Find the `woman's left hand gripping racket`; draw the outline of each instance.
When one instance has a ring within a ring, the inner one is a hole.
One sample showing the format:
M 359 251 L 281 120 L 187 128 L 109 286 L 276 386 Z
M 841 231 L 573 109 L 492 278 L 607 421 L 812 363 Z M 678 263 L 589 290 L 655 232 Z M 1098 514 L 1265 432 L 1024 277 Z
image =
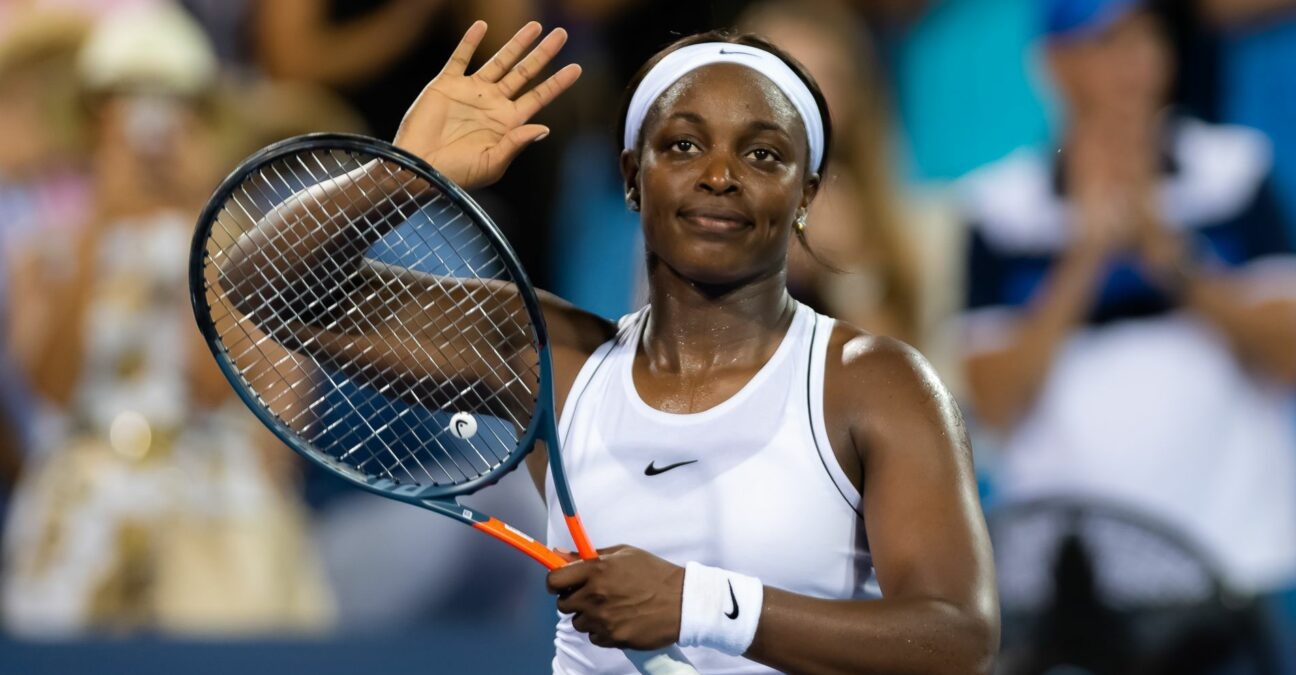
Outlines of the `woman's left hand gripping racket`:
M 557 436 L 548 337 L 536 295 L 515 255 L 490 219 L 469 196 L 418 158 L 388 144 L 359 136 L 311 135 L 280 142 L 255 154 L 222 183 L 200 217 L 191 248 L 190 285 L 196 320 L 224 374 L 245 403 L 289 448 L 365 490 L 448 516 L 510 544 L 551 569 L 565 565 L 565 558 L 504 523 L 461 504 L 455 499 L 495 483 L 541 441 L 545 442 L 556 493 L 582 559 L 597 557 L 579 520 L 566 480 Z M 695 673 L 676 646 L 658 652 L 626 652 L 642 673 Z

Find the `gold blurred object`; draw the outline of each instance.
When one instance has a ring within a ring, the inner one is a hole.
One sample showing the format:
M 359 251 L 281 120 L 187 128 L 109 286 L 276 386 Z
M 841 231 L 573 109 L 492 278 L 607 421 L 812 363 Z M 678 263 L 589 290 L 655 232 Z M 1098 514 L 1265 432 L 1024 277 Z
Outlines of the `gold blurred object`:
M 123 631 L 153 624 L 155 611 L 153 598 L 156 573 L 153 536 L 146 522 L 124 522 L 119 525 L 115 537 L 116 551 L 110 558 L 112 565 L 101 577 L 101 583 L 92 590 L 87 611 L 87 623 L 101 629 Z
M 110 445 L 114 451 L 125 458 L 138 461 L 144 458 L 149 452 L 152 442 L 152 429 L 147 419 L 139 413 L 132 411 L 125 411 L 114 417 L 109 430 Z

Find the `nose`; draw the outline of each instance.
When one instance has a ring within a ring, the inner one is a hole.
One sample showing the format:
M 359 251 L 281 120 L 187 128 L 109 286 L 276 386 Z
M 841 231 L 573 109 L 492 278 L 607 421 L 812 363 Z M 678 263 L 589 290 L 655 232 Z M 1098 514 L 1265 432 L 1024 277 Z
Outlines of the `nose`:
M 731 153 L 718 148 L 708 154 L 697 183 L 697 188 L 703 191 L 718 195 L 740 192 L 741 187 L 733 170 Z

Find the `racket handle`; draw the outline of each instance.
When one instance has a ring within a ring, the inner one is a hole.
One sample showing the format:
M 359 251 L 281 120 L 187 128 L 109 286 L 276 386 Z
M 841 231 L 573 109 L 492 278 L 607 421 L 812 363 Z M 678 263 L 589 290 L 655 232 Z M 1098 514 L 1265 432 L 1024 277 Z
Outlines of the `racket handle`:
M 650 651 L 623 650 L 626 656 L 643 675 L 698 675 L 698 672 L 683 654 L 679 647 L 674 645 L 662 649 Z

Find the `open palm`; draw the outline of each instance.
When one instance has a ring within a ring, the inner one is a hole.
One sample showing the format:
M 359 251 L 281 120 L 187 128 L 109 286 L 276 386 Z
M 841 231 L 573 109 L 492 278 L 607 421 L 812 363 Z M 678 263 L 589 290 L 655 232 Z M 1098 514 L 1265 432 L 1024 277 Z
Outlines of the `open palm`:
M 535 21 L 521 28 L 487 63 L 470 76 L 465 72 L 486 31 L 486 24 L 478 20 L 468 30 L 441 72 L 427 85 L 406 114 L 395 137 L 395 144 L 427 160 L 433 167 L 465 189 L 485 186 L 497 181 L 520 150 L 549 134 L 546 126 L 527 123 L 530 118 L 578 80 L 581 68 L 571 63 L 524 93 L 529 83 L 546 67 L 568 38 L 563 29 L 552 31 L 528 54 L 527 50 L 543 30 Z

